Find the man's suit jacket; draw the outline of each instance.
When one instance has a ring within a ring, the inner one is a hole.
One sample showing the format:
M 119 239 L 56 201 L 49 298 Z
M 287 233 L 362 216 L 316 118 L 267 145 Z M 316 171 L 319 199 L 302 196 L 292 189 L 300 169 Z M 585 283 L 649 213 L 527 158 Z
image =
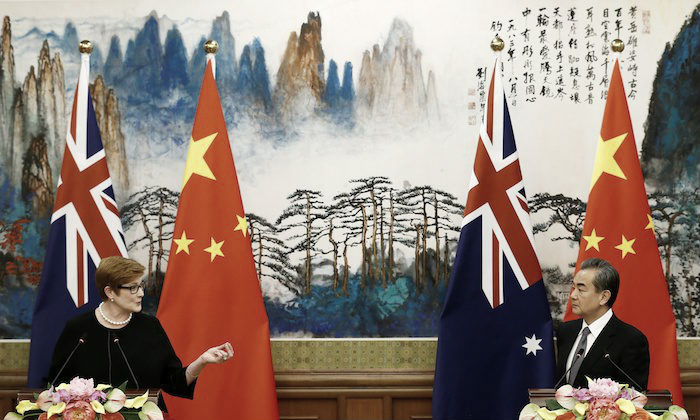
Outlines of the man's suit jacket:
M 650 360 L 648 342 L 644 334 L 633 326 L 623 322 L 614 315 L 603 329 L 586 355 L 576 377 L 573 381 L 573 387 L 587 387 L 586 375 L 592 379 L 603 378 L 610 378 L 620 383 L 625 383 L 634 388 L 638 388 L 606 358 L 606 354 L 632 378 L 642 387 L 639 392 L 647 389 Z M 557 364 L 557 379 L 561 377 L 566 370 L 566 362 L 582 326 L 582 318 L 561 324 L 557 332 L 557 347 L 558 351 Z M 567 381 L 566 377 L 563 382 Z

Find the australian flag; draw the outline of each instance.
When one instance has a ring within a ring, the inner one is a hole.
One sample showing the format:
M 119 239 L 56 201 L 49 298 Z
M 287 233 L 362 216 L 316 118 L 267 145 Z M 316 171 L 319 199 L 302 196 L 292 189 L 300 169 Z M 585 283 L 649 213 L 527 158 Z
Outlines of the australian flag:
M 552 388 L 555 373 L 552 323 L 541 271 L 535 251 L 528 207 L 507 102 L 497 69 L 500 65 L 497 59 L 489 87 L 484 118 L 480 131 L 459 242 L 440 323 L 433 396 L 433 419 L 517 419 L 520 411 L 528 402 L 528 388 Z
M 28 382 L 30 387 L 43 387 L 54 378 L 47 378 L 54 346 L 67 321 L 78 314 L 95 309 L 101 300 L 94 282 L 96 268 L 102 258 L 114 255 L 127 255 L 124 237 L 103 147 L 89 90 L 89 55 L 83 53 L 79 79 L 75 92 L 63 161 L 58 183 L 47 248 L 32 323 Z

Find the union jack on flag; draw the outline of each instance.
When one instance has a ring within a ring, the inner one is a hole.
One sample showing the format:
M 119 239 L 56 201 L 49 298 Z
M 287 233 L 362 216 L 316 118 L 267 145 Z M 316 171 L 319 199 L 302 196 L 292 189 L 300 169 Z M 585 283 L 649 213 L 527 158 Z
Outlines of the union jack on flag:
M 504 302 L 504 270 L 503 263 L 506 259 L 520 287 L 525 289 L 542 278 L 541 269 L 534 248 L 534 241 L 525 192 L 516 145 L 505 96 L 501 84 L 501 79 L 494 70 L 491 81 L 484 116 L 484 120 L 481 126 L 473 170 L 468 189 L 468 195 L 462 227 L 479 218 L 481 219 L 482 261 L 482 289 L 491 306 L 495 308 Z
M 529 212 L 511 120 L 496 61 L 488 92 L 483 122 L 480 129 L 472 174 L 469 183 L 464 217 L 458 246 L 440 322 L 433 397 L 433 419 L 496 419 L 517 418 L 520 410 L 528 402 L 528 388 L 550 388 L 554 382 L 554 358 L 552 322 L 539 263 L 535 251 Z
M 83 53 L 79 78 L 75 92 L 63 161 L 59 178 L 46 253 L 32 321 L 29 374 L 29 386 L 34 387 L 45 386 L 54 346 L 67 320 L 85 311 L 94 310 L 101 300 L 94 282 L 95 269 L 102 258 L 114 255 L 126 256 L 127 252 L 121 223 L 93 105 L 89 92 L 89 55 Z

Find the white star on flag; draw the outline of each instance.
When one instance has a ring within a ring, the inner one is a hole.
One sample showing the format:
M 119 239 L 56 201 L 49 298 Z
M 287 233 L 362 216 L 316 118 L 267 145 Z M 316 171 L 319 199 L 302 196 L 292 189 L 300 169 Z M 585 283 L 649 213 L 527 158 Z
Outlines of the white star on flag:
M 541 346 L 538 344 L 543 340 L 541 339 L 537 339 L 534 333 L 531 337 L 525 337 L 526 342 L 525 343 L 525 344 L 521 346 L 526 349 L 526 355 L 530 354 L 531 353 L 536 356 L 537 356 L 537 351 L 539 350 L 543 350 Z

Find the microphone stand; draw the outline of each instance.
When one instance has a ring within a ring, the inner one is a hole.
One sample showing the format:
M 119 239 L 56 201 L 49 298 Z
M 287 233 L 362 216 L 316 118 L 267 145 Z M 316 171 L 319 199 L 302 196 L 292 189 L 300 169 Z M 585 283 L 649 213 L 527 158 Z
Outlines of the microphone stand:
M 568 375 L 574 364 L 578 359 L 579 358 L 583 356 L 584 349 L 582 347 L 574 356 L 574 357 L 570 366 L 565 372 L 562 376 L 557 382 L 554 387 L 554 389 L 557 389 L 559 385 L 566 376 Z
M 84 334 L 79 338 L 77 343 L 74 347 L 69 355 L 50 384 L 50 387 L 53 387 L 54 384 L 67 365 L 68 362 L 70 361 L 78 347 L 84 343 L 86 338 L 86 333 L 82 333 Z
M 137 380 L 131 367 L 120 344 L 120 342 L 119 338 L 115 335 L 115 337 L 113 341 L 117 346 L 119 349 L 128 368 L 131 375 L 134 380 L 136 387 L 136 389 L 139 389 L 139 385 Z
M 609 353 L 604 354 L 604 358 L 608 359 L 619 372 L 620 372 L 635 385 L 640 392 L 642 392 L 646 391 L 646 389 L 642 389 L 642 387 L 625 371 L 618 365 L 613 361 Z

